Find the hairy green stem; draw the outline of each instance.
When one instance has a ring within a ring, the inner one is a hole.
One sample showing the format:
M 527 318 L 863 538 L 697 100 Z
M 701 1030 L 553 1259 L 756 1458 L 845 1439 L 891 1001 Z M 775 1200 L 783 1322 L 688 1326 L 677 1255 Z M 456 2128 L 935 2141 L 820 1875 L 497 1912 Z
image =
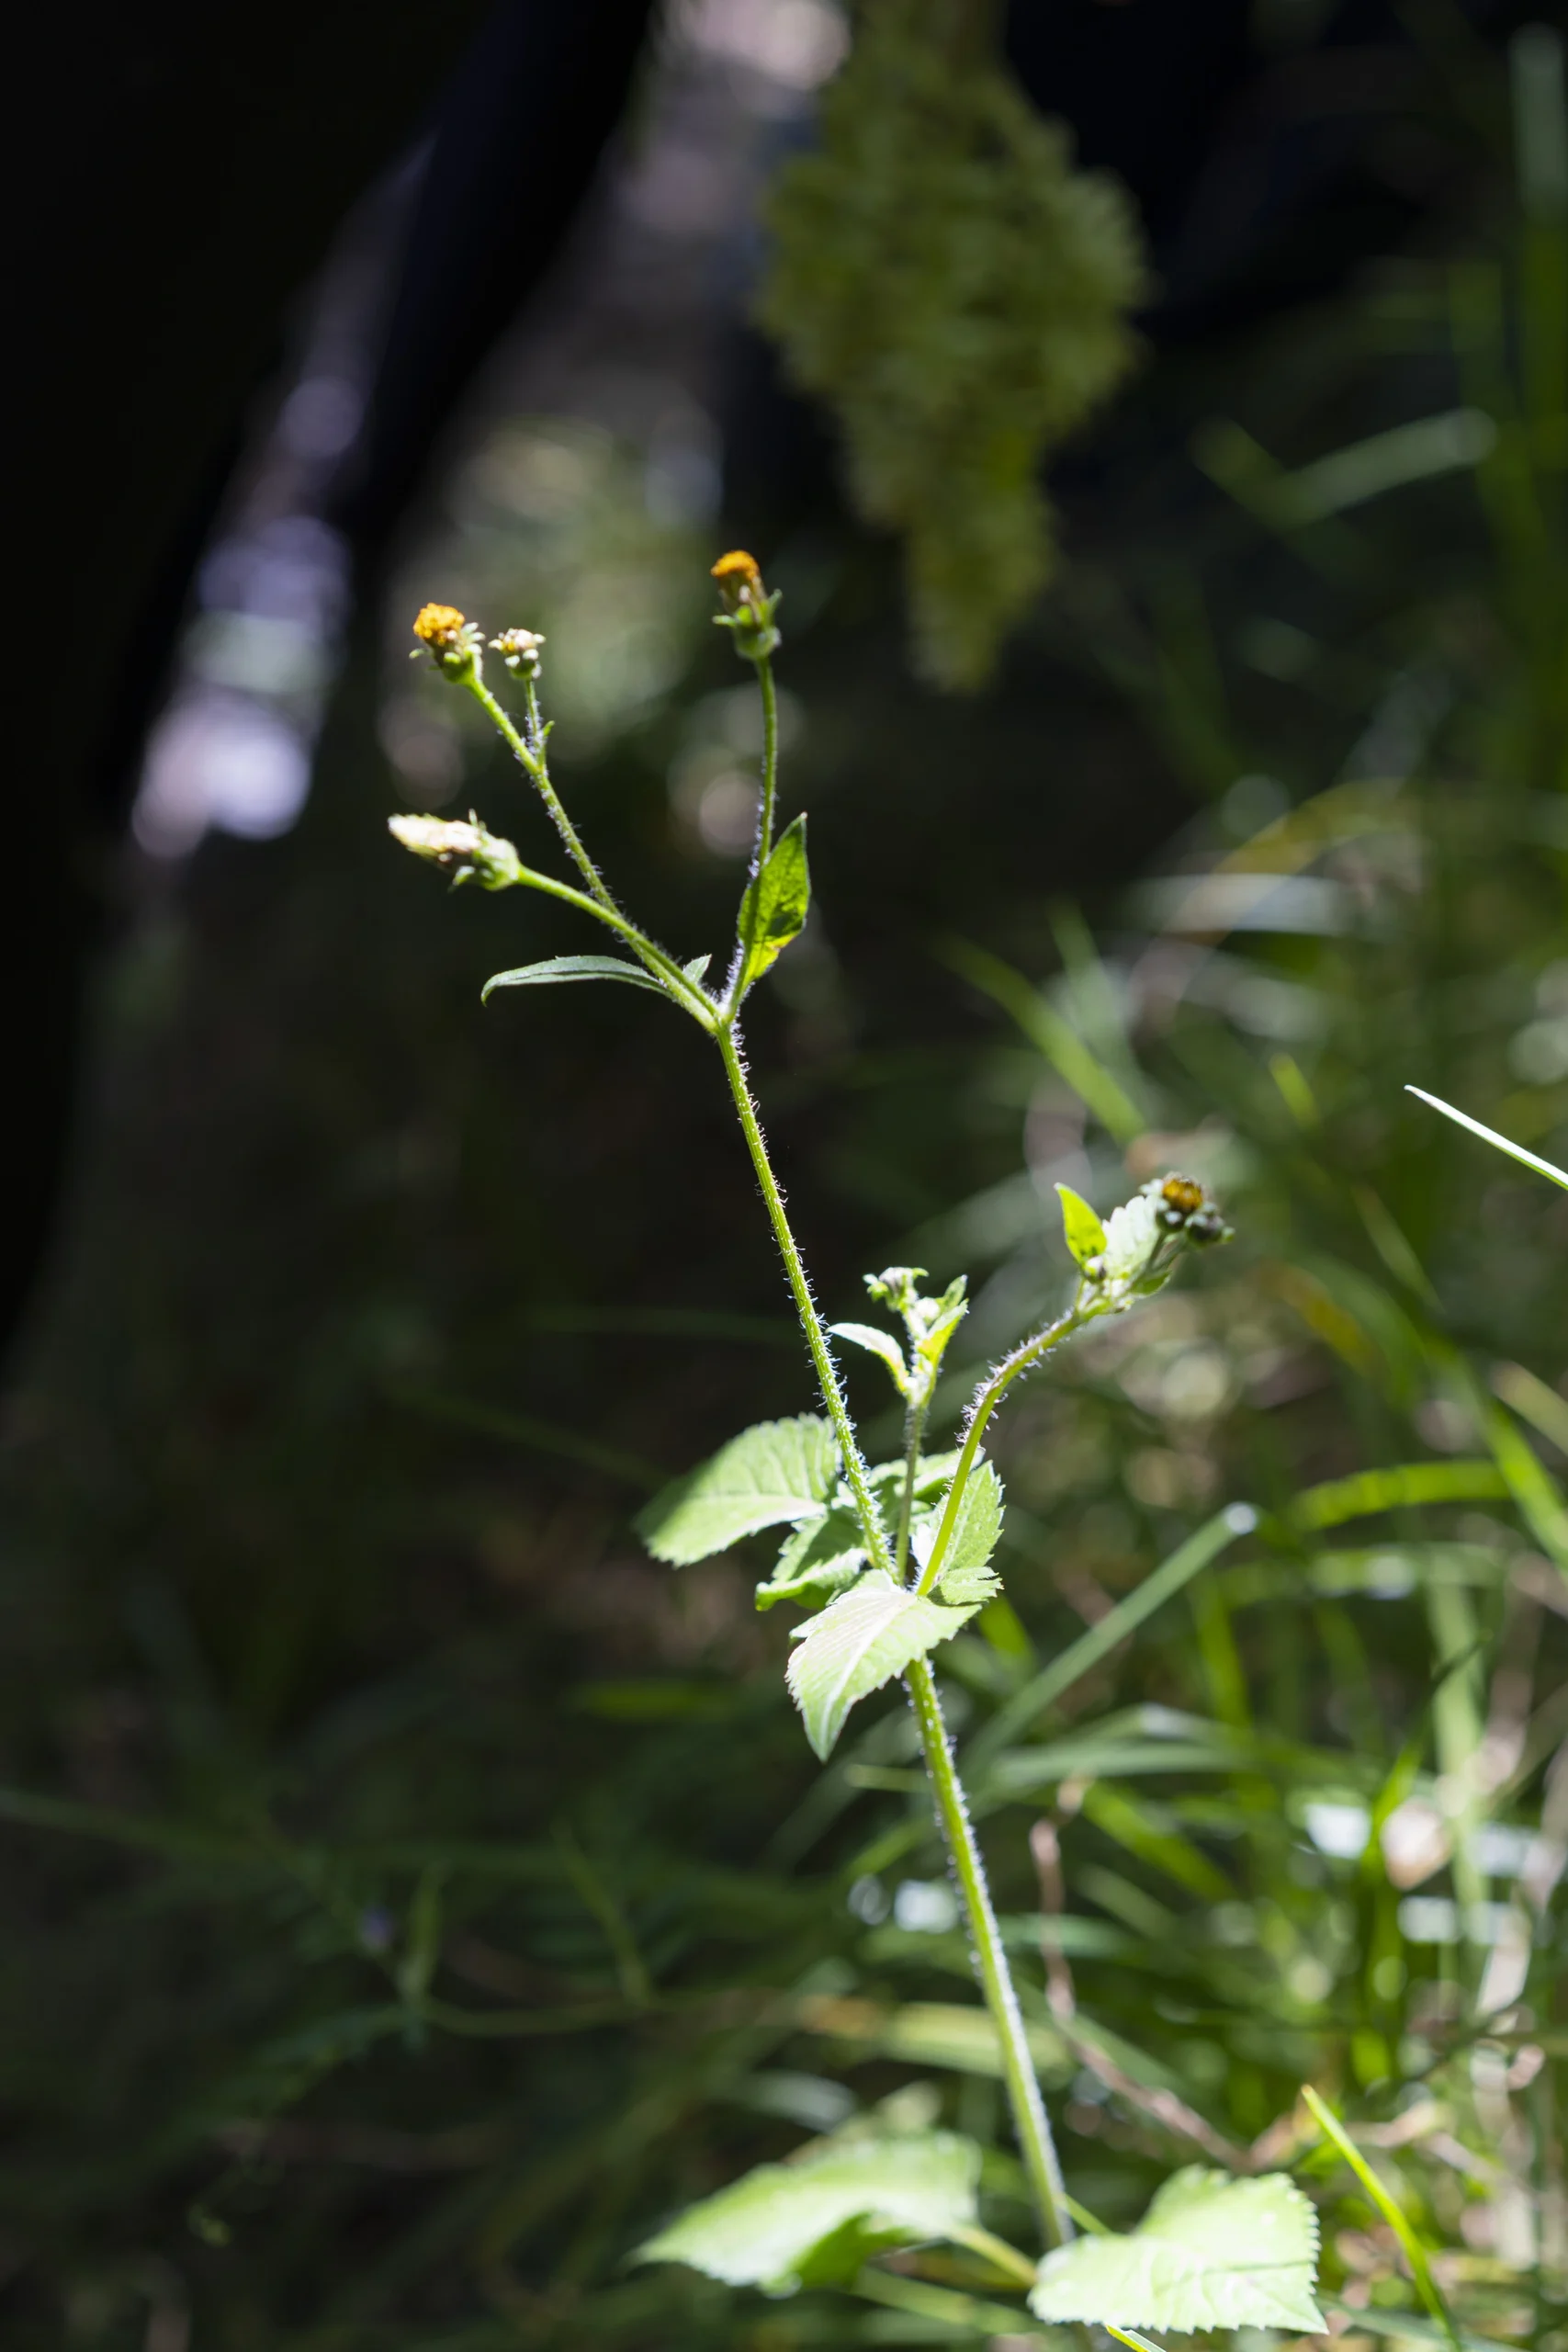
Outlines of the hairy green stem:
M 477 672 L 464 682 L 538 791 L 563 843 L 582 876 L 591 895 L 602 910 L 619 914 L 617 904 L 586 850 L 551 782 L 542 750 L 536 695 L 532 680 L 528 682 L 528 706 L 533 743 L 526 741 L 502 706 L 485 684 Z
M 983 1993 L 998 2030 L 1003 2071 L 1017 2136 L 1047 2245 L 1062 2245 L 1074 2235 L 1057 2155 L 981 1858 L 948 1737 L 930 1660 L 920 1657 L 905 1669 L 907 1682 L 936 1804 L 962 1892 Z
M 777 785 L 778 738 L 776 695 L 770 655 L 753 657 L 761 701 L 763 723 L 763 748 L 757 830 L 748 891 L 742 902 L 741 930 L 724 998 L 727 1017 L 732 1022 L 741 1004 L 761 910 L 760 878 L 772 854 Z
M 1023 1342 L 993 1369 L 976 1393 L 956 1468 L 929 1560 L 915 1589 L 923 1596 L 931 1593 L 940 1577 L 964 1491 L 973 1470 L 986 1426 L 1010 1383 L 1092 1318 L 1097 1307 L 1086 1311 L 1076 1306 L 1044 1330 Z
M 614 930 L 628 943 L 644 964 L 681 1002 L 699 1011 L 703 1025 L 712 1027 L 714 1002 L 686 975 L 676 961 L 654 943 L 610 900 L 591 899 L 571 886 L 522 865 L 517 877 L 524 887 L 533 888 L 580 909 Z
M 920 1657 L 905 1673 L 938 1814 L 960 1883 L 986 2002 L 995 2023 L 1016 2132 L 1046 2242 L 1057 2245 L 1074 2234 L 1058 2162 L 989 1890 L 929 1663 Z M 890 1566 L 886 1541 L 838 1376 L 773 1170 L 731 1027 L 716 1033 L 728 1081 L 821 1389 L 839 1442 L 872 1562 L 884 1570 Z
M 894 1575 L 900 1584 L 906 1579 L 913 1506 L 921 1443 L 931 1400 L 932 1382 L 925 1374 L 923 1389 L 912 1396 L 906 1419 L 906 1451 L 894 1555 Z M 922 1377 L 923 1365 L 916 1377 Z
M 762 782 L 758 831 L 757 868 L 759 874 L 768 862 L 773 844 L 778 759 L 778 729 L 776 695 L 771 656 L 762 656 L 756 662 L 763 720 Z
M 869 1478 L 803 1261 L 790 1226 L 747 1080 L 732 1023 L 717 1030 L 717 1040 L 734 1101 L 781 1255 L 824 1400 L 833 1426 L 873 1564 L 885 1570 L 891 1568 L 886 1536 L 869 1486 Z

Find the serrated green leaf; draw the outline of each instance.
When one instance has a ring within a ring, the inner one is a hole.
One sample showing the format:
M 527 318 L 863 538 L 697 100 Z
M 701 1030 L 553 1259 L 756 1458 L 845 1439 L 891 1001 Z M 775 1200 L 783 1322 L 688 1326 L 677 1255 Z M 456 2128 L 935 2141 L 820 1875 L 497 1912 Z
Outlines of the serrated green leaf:
M 827 1758 L 853 1704 L 961 1629 L 978 1605 L 949 1607 L 897 1585 L 882 1570 L 873 1570 L 795 1634 L 798 1645 L 786 1670 L 791 1694 L 801 1712 L 811 1746 L 819 1758 Z
M 929 2132 L 884 2139 L 843 2137 L 808 2146 L 790 2164 L 763 2165 L 689 2211 L 637 2250 L 636 2260 L 678 2260 L 731 2285 L 761 2285 L 781 2293 L 835 2276 L 851 2276 L 869 2253 L 889 2245 L 936 2237 L 975 2222 L 980 2156 L 975 2143 L 953 2133 Z
M 755 1426 L 732 1441 L 704 1465 L 663 1489 L 639 1514 L 635 1525 L 653 1556 L 679 1566 L 701 1560 L 766 1527 L 818 1516 L 838 1481 L 838 1453 L 829 1425 L 818 1416 L 802 1416 Z
M 817 1607 L 850 1586 L 866 1564 L 863 1532 L 852 1491 L 840 1483 L 828 1510 L 800 1523 L 783 1545 L 773 1576 L 756 1589 L 756 1606 L 762 1611 L 787 1599 Z M 868 1478 L 889 1544 L 893 1541 L 905 1467 L 900 1460 L 873 1467 Z M 956 1452 L 920 1457 L 916 1468 L 915 1497 L 917 1508 L 945 1490 L 957 1462 Z M 917 1515 L 914 1525 L 922 1526 L 924 1519 Z
M 803 1523 L 791 1534 L 781 1550 L 772 1577 L 756 1589 L 756 1607 L 764 1611 L 782 1600 L 808 1601 L 817 1606 L 852 1584 L 866 1562 L 863 1532 L 852 1503 L 839 1499 L 829 1512 Z
M 908 1396 L 908 1372 L 903 1353 L 894 1337 L 886 1331 L 856 1322 L 837 1322 L 828 1327 L 831 1334 L 874 1355 L 884 1363 L 901 1396 Z
M 1000 1579 L 988 1566 L 999 1539 L 1004 1511 L 1003 1488 L 992 1464 L 981 1457 L 965 1485 L 937 1588 L 944 1602 L 982 1604 L 999 1589 Z M 923 1567 L 930 1560 L 942 1514 L 938 1508 L 915 1523 L 910 1544 L 918 1563 Z
M 1082 2237 L 1045 2256 L 1029 2302 L 1037 2316 L 1049 2321 L 1082 2320 L 1184 2332 L 1250 2326 L 1321 2334 L 1325 2324 L 1314 2299 L 1318 2237 L 1317 2215 L 1308 2199 L 1282 2174 L 1244 2180 L 1193 2165 L 1179 2172 L 1159 2190 L 1138 2229 L 1129 2234 Z
M 601 979 L 618 980 L 662 994 L 660 985 L 641 967 L 618 957 L 589 954 L 560 956 L 492 975 L 480 991 L 483 1002 L 498 989 Z
M 798 816 L 779 839 L 761 872 L 750 883 L 742 899 L 739 922 L 739 939 L 745 953 L 741 981 L 743 989 L 767 971 L 782 951 L 803 929 L 809 910 L 810 890 L 806 836 L 806 817 Z
M 1097 1213 L 1071 1188 L 1058 1182 L 1055 1187 L 1061 1201 L 1064 1232 L 1068 1248 L 1077 1264 L 1082 1267 L 1102 1253 L 1106 1245 L 1105 1229 Z

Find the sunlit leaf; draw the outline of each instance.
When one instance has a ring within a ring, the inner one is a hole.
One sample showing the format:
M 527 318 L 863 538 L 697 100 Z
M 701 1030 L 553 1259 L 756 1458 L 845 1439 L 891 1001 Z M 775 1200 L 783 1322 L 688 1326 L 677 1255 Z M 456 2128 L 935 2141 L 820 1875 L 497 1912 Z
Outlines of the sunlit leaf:
M 908 1372 L 902 1351 L 894 1337 L 886 1330 L 848 1320 L 829 1326 L 831 1334 L 875 1356 L 885 1364 L 899 1394 L 905 1396 L 908 1394 Z
M 1532 1153 L 1440 1099 L 1415 1086 L 1407 1086 L 1406 1091 L 1517 1162 L 1568 1191 L 1568 1172 Z
M 871 2251 L 912 2240 L 939 2238 L 951 2229 L 975 2223 L 980 2153 L 973 2142 L 945 2132 L 882 2138 L 845 2137 L 816 2143 L 786 2165 L 764 2165 L 689 2211 L 638 2249 L 637 2259 L 681 2261 L 732 2285 L 759 2285 L 787 2293 L 805 2282 L 852 2275 Z
M 852 1584 L 866 1563 L 863 1530 L 852 1491 L 841 1484 L 827 1511 L 799 1524 L 784 1543 L 771 1579 L 756 1588 L 756 1605 L 764 1611 L 784 1600 L 818 1606 Z M 902 1461 L 876 1465 L 868 1476 L 889 1545 L 893 1541 L 905 1470 Z M 920 1457 L 916 1469 L 914 1525 L 918 1532 L 922 1524 L 922 1509 L 949 1484 L 957 1460 L 956 1453 Z
M 664 1489 L 637 1517 L 637 1527 L 652 1555 L 674 1565 L 685 1565 L 705 1558 L 768 1526 L 815 1517 L 834 1489 L 838 1470 L 837 1449 L 828 1422 L 815 1416 L 801 1417 L 757 1425 L 731 1442 L 704 1465 Z
M 760 1610 L 768 1610 L 782 1600 L 810 1600 L 814 1605 L 846 1589 L 859 1575 L 866 1561 L 863 1530 L 852 1502 L 840 1499 L 829 1511 L 801 1525 L 785 1541 L 770 1580 L 757 1588 L 756 1603 Z
M 979 1603 L 953 1608 L 917 1595 L 879 1570 L 870 1572 L 795 1635 L 799 1645 L 789 1663 L 788 1681 L 815 1753 L 826 1759 L 852 1706 L 959 1630 Z
M 916 1343 L 919 1355 L 929 1363 L 938 1363 L 953 1334 L 969 1311 L 969 1304 L 965 1296 L 966 1276 L 959 1275 L 948 1287 L 938 1305 L 938 1309 L 931 1324 Z
M 1251 2326 L 1321 2334 L 1326 2325 L 1314 2298 L 1318 2234 L 1317 2214 L 1308 2199 L 1282 2174 L 1244 2180 L 1193 2165 L 1179 2173 L 1159 2190 L 1139 2227 L 1130 2234 L 1084 2236 L 1045 2256 L 1029 2301 L 1037 2317 L 1057 2321 L 1096 2321 L 1185 2332 Z
M 999 1578 L 988 1566 L 999 1538 L 1004 1510 L 1002 1485 L 992 1464 L 983 1459 L 976 1464 L 964 1489 L 937 1588 L 944 1600 L 953 1604 L 981 1603 L 999 1589 Z M 922 1566 L 929 1562 L 942 1515 L 935 1513 L 916 1532 L 912 1547 Z
M 485 1001 L 499 989 L 603 979 L 625 982 L 663 994 L 659 983 L 640 967 L 615 956 L 589 954 L 561 956 L 495 974 L 483 986 L 480 1001 Z
M 1067 1185 L 1058 1182 L 1055 1187 L 1061 1201 L 1064 1232 L 1069 1250 L 1078 1265 L 1084 1267 L 1103 1252 L 1106 1245 L 1105 1228 L 1094 1209 Z
M 739 933 L 745 955 L 741 986 L 747 987 L 765 972 L 805 925 L 809 907 L 810 890 L 805 815 L 796 818 L 777 842 L 761 872 L 749 884 L 739 910 Z

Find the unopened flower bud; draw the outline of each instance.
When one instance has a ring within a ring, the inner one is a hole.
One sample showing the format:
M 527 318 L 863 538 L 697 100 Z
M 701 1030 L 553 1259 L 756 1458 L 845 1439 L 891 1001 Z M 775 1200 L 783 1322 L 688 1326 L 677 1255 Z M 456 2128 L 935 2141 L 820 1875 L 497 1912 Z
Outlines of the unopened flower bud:
M 491 834 L 474 817 L 466 821 L 443 820 L 430 816 L 408 815 L 389 818 L 389 828 L 395 838 L 412 854 L 452 873 L 457 884 L 474 878 L 486 890 L 505 889 L 522 880 L 522 865 L 513 844 Z
M 506 630 L 489 641 L 491 649 L 499 652 L 511 673 L 531 678 L 538 676 L 541 666 L 540 650 L 546 640 L 543 635 L 520 628 Z
M 422 608 L 412 626 L 422 649 L 429 652 L 436 665 L 448 679 L 460 683 L 478 675 L 479 670 L 481 633 L 477 625 L 468 621 L 459 610 L 448 605 L 428 603 Z
M 732 550 L 721 556 L 710 570 L 728 612 L 738 613 L 744 605 L 760 602 L 764 593 L 760 568 L 752 556 L 745 550 Z
M 1173 1172 L 1158 1182 L 1159 1222 L 1169 1232 L 1180 1232 L 1189 1242 L 1201 1246 L 1232 1238 L 1232 1233 L 1201 1183 L 1193 1178 Z
M 774 651 L 781 639 L 773 619 L 780 596 L 766 592 L 757 561 L 748 551 L 737 549 L 722 555 L 710 570 L 726 609 L 715 617 L 716 625 L 730 631 L 738 654 L 756 663 Z

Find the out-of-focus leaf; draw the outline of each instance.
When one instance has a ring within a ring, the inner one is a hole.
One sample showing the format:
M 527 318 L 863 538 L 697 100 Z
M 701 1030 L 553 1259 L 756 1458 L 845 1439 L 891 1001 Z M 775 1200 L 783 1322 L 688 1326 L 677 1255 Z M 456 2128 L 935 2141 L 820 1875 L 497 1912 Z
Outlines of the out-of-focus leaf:
M 884 2138 L 848 2137 L 818 2143 L 785 2165 L 765 2165 L 690 2210 L 638 2249 L 638 2261 L 678 2260 L 731 2285 L 757 2284 L 779 2293 L 833 2276 L 849 2276 L 878 2247 L 935 2237 L 975 2222 L 980 2154 L 976 2143 L 954 2133 L 931 2132 Z
M 978 2006 L 935 2002 L 910 2003 L 889 2008 L 870 2000 L 808 1995 L 796 2003 L 794 2018 L 802 2031 L 863 2047 L 877 2054 L 912 2064 L 1000 2080 L 1004 2072 L 999 2035 L 988 2011 Z M 1026 2036 L 1036 2068 L 1055 2075 L 1070 2074 L 1074 2064 L 1066 2043 L 1055 2027 L 1039 2019 L 1027 2024 Z
M 1303 1532 L 1326 1529 L 1359 1517 L 1421 1504 L 1499 1498 L 1509 1493 L 1506 1479 L 1493 1462 L 1469 1459 L 1421 1462 L 1365 1472 L 1307 1488 L 1296 1497 L 1288 1510 L 1291 1527 Z
M 1072 1256 L 1080 1267 L 1085 1267 L 1104 1250 L 1106 1244 L 1105 1228 L 1094 1208 L 1067 1185 L 1057 1182 L 1055 1188 L 1060 1197 L 1065 1238 Z

